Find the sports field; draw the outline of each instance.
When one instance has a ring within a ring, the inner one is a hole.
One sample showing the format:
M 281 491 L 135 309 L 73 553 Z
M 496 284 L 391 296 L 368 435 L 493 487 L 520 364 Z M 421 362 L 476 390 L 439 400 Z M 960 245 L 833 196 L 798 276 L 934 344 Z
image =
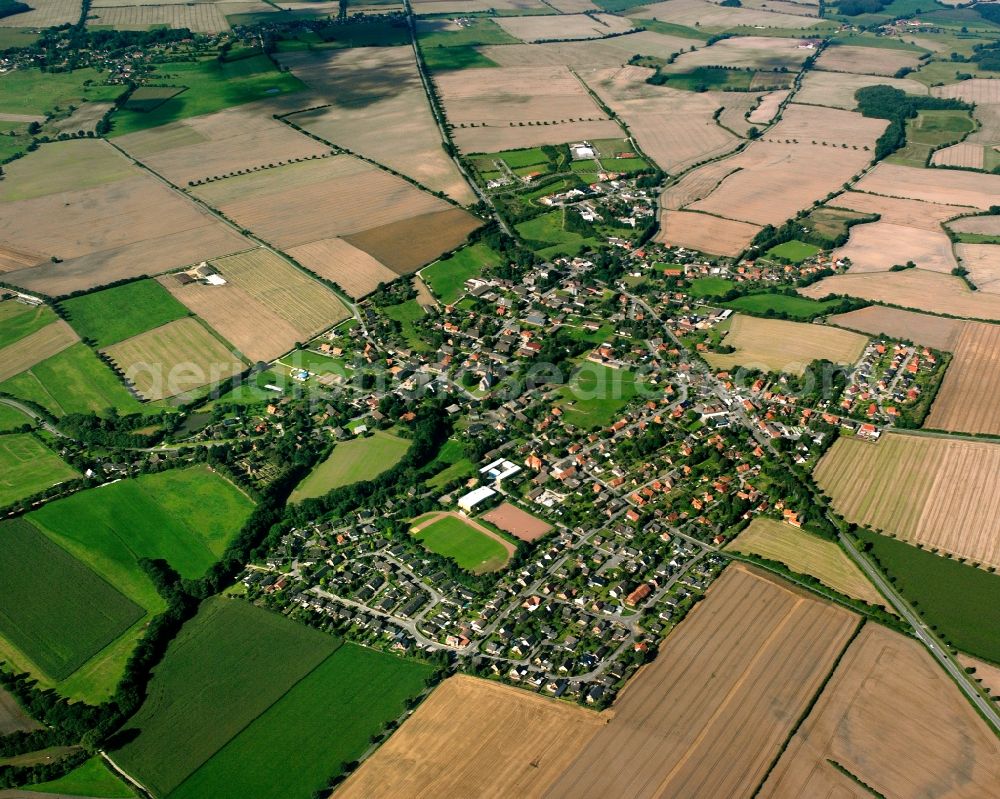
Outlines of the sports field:
M 104 413 L 111 407 L 122 413 L 134 413 L 142 410 L 142 404 L 129 393 L 113 373 L 93 353 L 85 344 L 78 343 L 49 358 L 0 384 L 0 391 L 34 402 L 58 416 L 70 413 Z
M 564 422 L 586 429 L 604 426 L 614 421 L 618 414 L 638 392 L 639 386 L 635 373 L 622 369 L 617 369 L 586 361 L 572 376 L 569 381 L 559 392 Z
M 503 567 L 515 550 L 514 546 L 483 526 L 454 514 L 439 513 L 414 520 L 413 535 L 427 549 L 454 560 L 463 569 L 476 573 L 495 571 Z
M 248 725 L 335 651 L 340 642 L 335 638 L 239 600 L 216 597 L 205 601 L 195 618 L 184 627 L 155 671 L 145 703 L 125 727 L 125 744 L 111 754 L 113 760 L 159 797 L 166 797 Z
M 403 712 L 406 700 L 420 693 L 432 667 L 411 659 L 404 659 L 346 642 L 245 728 L 169 795 L 171 799 L 199 799 L 210 796 L 220 799 L 244 799 L 251 796 L 310 796 L 338 773 L 340 764 L 357 760 L 369 746 L 370 737 Z M 286 767 L 294 761 L 295 769 Z
M 867 579 L 859 568 L 835 542 L 822 539 L 788 524 L 764 517 L 757 517 L 726 549 L 753 554 L 783 563 L 793 571 L 813 576 L 834 590 L 874 605 L 887 605 L 885 600 Z
M 808 364 L 817 359 L 826 359 L 836 363 L 852 364 L 861 356 L 867 340 L 864 336 L 846 331 L 809 324 L 751 317 L 737 314 L 722 344 L 734 347 L 736 351 L 730 354 L 704 353 L 704 358 L 716 369 L 729 369 L 733 367 L 756 368 L 775 373 L 783 372 L 801 375 Z
M 486 245 L 477 243 L 461 249 L 451 257 L 435 262 L 421 271 L 420 275 L 433 291 L 436 297 L 446 304 L 452 303 L 464 293 L 464 282 L 470 278 L 479 276 L 485 266 L 497 266 L 500 261 L 499 256 Z
M 336 488 L 358 482 L 372 479 L 398 463 L 409 449 L 410 442 L 385 431 L 377 431 L 370 437 L 361 437 L 337 444 L 329 457 L 315 468 L 293 491 L 290 498 L 291 503 L 321 496 Z
M 22 519 L 0 522 L 0 635 L 16 647 L 49 677 L 57 680 L 67 677 L 144 615 L 144 609 L 130 600 L 78 560 L 44 536 L 32 525 Z
M 93 342 L 93 346 L 102 347 L 113 344 L 188 315 L 187 309 L 176 300 L 155 280 L 146 279 L 65 300 L 60 304 L 73 329 L 83 338 Z
M 80 476 L 75 470 L 33 436 L 29 434 L 0 435 L 0 508 L 62 482 Z M 22 423 L 29 421 L 22 416 Z
M 254 504 L 240 490 L 205 466 L 193 466 L 148 475 L 85 491 L 47 505 L 27 516 L 57 543 L 88 564 L 130 598 L 147 608 L 158 606 L 161 601 L 152 584 L 138 565 L 139 558 L 163 558 L 185 578 L 198 578 L 221 556 L 227 545 L 249 516 Z

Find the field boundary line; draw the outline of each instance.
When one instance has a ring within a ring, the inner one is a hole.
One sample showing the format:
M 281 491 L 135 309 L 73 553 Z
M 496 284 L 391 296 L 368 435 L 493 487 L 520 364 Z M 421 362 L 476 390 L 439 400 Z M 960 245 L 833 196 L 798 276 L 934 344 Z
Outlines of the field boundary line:
M 141 783 L 123 769 L 110 757 L 106 751 L 100 749 L 100 755 L 113 771 L 134 788 L 138 789 L 139 793 L 146 799 L 152 799 L 153 794 Z

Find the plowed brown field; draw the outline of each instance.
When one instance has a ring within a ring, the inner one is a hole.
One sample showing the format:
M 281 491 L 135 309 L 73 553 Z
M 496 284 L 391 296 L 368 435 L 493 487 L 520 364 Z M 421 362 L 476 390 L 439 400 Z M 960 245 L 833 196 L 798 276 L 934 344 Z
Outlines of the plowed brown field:
M 612 720 L 596 734 L 545 797 L 583 799 L 675 797 L 712 799 L 750 797 L 793 726 L 823 682 L 853 632 L 857 618 L 845 610 L 814 599 L 741 566 L 730 566 L 688 618 L 670 635 L 656 660 L 635 677 L 614 705 Z
M 817 483 L 832 500 L 837 511 L 850 521 L 895 534 L 900 539 L 988 565 L 1000 566 L 1000 495 L 995 490 L 996 476 L 1000 471 L 1000 445 L 987 442 L 887 433 L 875 444 L 852 438 L 840 438 L 819 463 L 814 474 Z

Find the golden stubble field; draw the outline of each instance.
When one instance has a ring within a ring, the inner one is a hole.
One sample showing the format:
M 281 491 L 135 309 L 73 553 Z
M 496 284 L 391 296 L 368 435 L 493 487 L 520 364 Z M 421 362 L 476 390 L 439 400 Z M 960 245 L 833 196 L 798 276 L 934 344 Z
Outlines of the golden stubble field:
M 760 230 L 760 226 L 701 213 L 684 211 L 664 210 L 661 214 L 661 225 L 654 238 L 657 241 L 673 246 L 681 246 L 700 251 L 732 256 L 736 256 L 746 248 Z
M 700 44 L 698 40 L 646 31 L 639 31 L 628 35 L 599 40 L 526 44 L 489 45 L 476 48 L 480 53 L 502 67 L 547 67 L 564 65 L 584 72 L 600 68 L 623 66 L 636 53 L 665 59 L 676 53 Z
M 762 318 L 735 314 L 730 329 L 723 340 L 724 344 L 736 348 L 731 354 L 703 353 L 706 360 L 716 369 L 730 369 L 735 367 L 754 368 L 769 372 L 801 375 L 811 362 L 820 358 L 843 364 L 853 364 L 861 355 L 868 339 L 863 335 L 826 326 Z
M 79 341 L 79 337 L 65 321 L 59 319 L 7 346 L 0 350 L 0 382 L 12 377 L 61 352 Z
M 815 6 L 803 8 L 804 15 L 752 8 L 722 6 L 709 0 L 667 0 L 662 2 L 628 10 L 630 16 L 645 19 L 653 19 L 693 27 L 697 25 L 706 28 L 727 28 L 737 26 L 784 28 L 807 28 L 817 23 Z M 787 11 L 791 5 L 786 3 L 781 6 Z M 808 35 L 808 31 L 803 31 L 803 35 Z
M 491 797 L 540 796 L 607 720 L 601 715 L 566 703 L 493 682 L 457 675 L 443 682 L 390 739 L 336 792 L 337 799 L 359 799 L 376 796 L 391 797 Z
M 913 95 L 928 95 L 927 87 L 915 80 L 871 75 L 827 72 L 811 70 L 802 79 L 801 88 L 794 97 L 798 103 L 821 105 L 850 110 L 854 110 L 857 106 L 855 94 L 858 89 L 874 85 L 888 85 Z
M 867 799 L 873 794 L 834 767 L 832 760 L 885 797 L 948 797 L 952 799 L 983 799 L 994 794 L 1000 782 L 1000 743 L 955 686 L 918 642 L 870 622 L 848 649 L 827 687 L 763 786 L 761 799 L 799 799 L 803 797 L 835 797 Z
M 475 200 L 471 189 L 441 146 L 441 139 L 420 81 L 413 51 L 408 47 L 366 47 L 338 50 L 279 54 L 278 60 L 311 88 L 319 98 L 309 106 L 323 106 L 291 115 L 288 120 L 334 144 L 364 156 L 408 176 L 434 191 L 441 191 L 465 205 Z
M 882 162 L 858 182 L 854 189 L 861 191 L 893 197 L 899 197 L 949 205 L 968 206 L 987 211 L 1000 196 L 1000 176 L 955 170 L 930 170 Z
M 827 675 L 855 629 L 857 617 L 844 609 L 822 602 L 743 566 L 731 565 L 710 589 L 706 597 L 670 635 L 655 661 L 641 670 L 615 702 L 610 723 L 601 728 L 544 796 L 550 799 L 614 797 L 708 799 L 750 797 L 793 726 Z
M 885 433 L 876 444 L 852 438 L 840 438 L 819 463 L 814 473 L 817 484 L 832 500 L 835 509 L 850 521 L 893 534 L 901 540 L 968 559 L 973 562 L 1000 567 L 1000 495 L 995 490 L 996 476 L 1000 471 L 1000 444 L 943 437 Z
M 306 268 L 320 276 L 334 282 L 353 298 L 361 298 L 375 290 L 380 283 L 390 283 L 398 277 L 396 273 L 367 253 L 338 238 L 330 238 L 320 240 L 288 249 L 288 254 Z
M 562 39 L 593 39 L 626 32 L 634 27 L 628 19 L 615 15 L 595 12 L 587 14 L 536 15 L 522 16 L 504 16 L 495 18 L 495 22 L 510 35 L 527 43 L 543 40 Z
M 821 70 L 883 76 L 892 76 L 900 69 L 906 67 L 914 69 L 918 66 L 920 53 L 916 51 L 874 47 L 843 45 L 831 45 L 817 58 L 816 69 Z

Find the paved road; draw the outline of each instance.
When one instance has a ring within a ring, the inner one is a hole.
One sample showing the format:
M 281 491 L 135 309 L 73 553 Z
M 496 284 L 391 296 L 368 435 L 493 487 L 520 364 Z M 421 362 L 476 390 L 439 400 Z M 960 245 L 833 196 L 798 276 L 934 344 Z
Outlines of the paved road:
M 28 406 L 10 398 L 4 397 L 0 397 L 0 404 L 6 405 L 13 408 L 23 413 L 33 421 L 40 423 L 43 428 L 50 433 L 59 437 L 66 438 L 67 436 L 49 423 L 39 414 Z

